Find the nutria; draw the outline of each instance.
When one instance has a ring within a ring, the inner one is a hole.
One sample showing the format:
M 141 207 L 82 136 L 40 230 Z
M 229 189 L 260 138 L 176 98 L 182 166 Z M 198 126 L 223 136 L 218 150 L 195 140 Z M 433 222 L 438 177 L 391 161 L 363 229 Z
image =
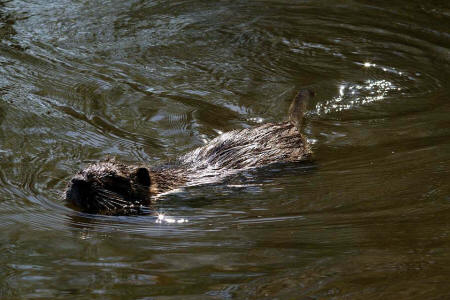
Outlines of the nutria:
M 73 177 L 69 183 L 65 195 L 66 200 L 83 212 L 109 214 L 125 214 L 136 211 L 140 207 L 147 206 L 159 195 L 179 187 L 215 182 L 225 177 L 243 170 L 275 163 L 306 161 L 311 156 L 311 150 L 306 138 L 301 134 L 304 114 L 308 100 L 314 96 L 314 92 L 305 89 L 300 91 L 294 98 L 289 109 L 289 120 L 281 123 L 268 123 L 256 127 L 231 131 L 220 135 L 207 144 L 192 151 L 179 158 L 173 164 L 157 167 L 152 167 L 140 165 L 126 165 L 110 159 L 90 165 Z

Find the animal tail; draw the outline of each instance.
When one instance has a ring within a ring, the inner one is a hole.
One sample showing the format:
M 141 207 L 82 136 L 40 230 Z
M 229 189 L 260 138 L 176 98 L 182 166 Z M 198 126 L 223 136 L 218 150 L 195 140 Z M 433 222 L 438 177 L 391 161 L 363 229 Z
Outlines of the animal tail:
M 289 122 L 298 128 L 299 133 L 301 133 L 303 124 L 304 114 L 306 111 L 309 100 L 315 96 L 314 91 L 307 89 L 301 89 L 298 93 L 294 98 L 290 106 L 289 111 Z

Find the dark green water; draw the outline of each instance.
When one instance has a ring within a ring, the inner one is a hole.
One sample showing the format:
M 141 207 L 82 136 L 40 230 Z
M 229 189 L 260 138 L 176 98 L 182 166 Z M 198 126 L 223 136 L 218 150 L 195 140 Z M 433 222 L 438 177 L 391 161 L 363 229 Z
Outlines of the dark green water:
M 0 1 L 0 299 L 450 299 L 450 10 L 448 1 L 132 1 L 124 0 L 66 1 Z M 277 165 L 243 174 L 221 184 L 191 188 L 168 196 L 156 205 L 149 216 L 107 217 L 80 214 L 65 205 L 61 195 L 69 178 L 83 166 L 110 155 L 129 162 L 157 164 L 180 155 L 226 131 L 284 119 L 292 96 L 301 87 L 313 88 L 317 93 L 307 115 L 306 132 L 314 147 L 315 163 L 311 165 Z M 156 214 L 166 214 L 161 221 Z

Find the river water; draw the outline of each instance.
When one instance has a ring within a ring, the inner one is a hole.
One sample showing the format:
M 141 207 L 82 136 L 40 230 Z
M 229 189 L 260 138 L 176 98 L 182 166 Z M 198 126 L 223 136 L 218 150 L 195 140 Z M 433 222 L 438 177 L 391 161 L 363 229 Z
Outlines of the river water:
M 447 1 L 303 0 L 230 1 L 46 0 L 1 0 L 0 11 L 0 299 L 450 299 L 450 9 Z M 285 119 L 290 100 L 301 87 L 313 88 L 317 93 L 308 110 L 305 131 L 313 146 L 314 162 L 305 164 L 275 165 L 243 173 L 218 184 L 187 188 L 168 195 L 140 216 L 98 216 L 79 213 L 66 205 L 61 196 L 70 177 L 89 163 L 111 156 L 127 162 L 157 164 L 173 159 L 227 131 Z

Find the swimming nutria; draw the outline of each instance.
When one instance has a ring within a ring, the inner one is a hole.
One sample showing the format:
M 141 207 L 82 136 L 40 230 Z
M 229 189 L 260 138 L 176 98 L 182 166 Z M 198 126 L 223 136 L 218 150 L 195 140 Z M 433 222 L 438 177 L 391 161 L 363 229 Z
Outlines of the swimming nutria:
M 302 161 L 310 158 L 311 150 L 306 138 L 301 133 L 304 114 L 308 100 L 314 96 L 314 92 L 305 89 L 300 91 L 293 100 L 289 109 L 289 120 L 281 123 L 268 123 L 260 126 L 228 132 L 220 135 L 207 144 L 192 151 L 177 159 L 175 163 L 170 166 L 152 167 L 147 166 L 125 165 L 110 159 L 90 165 L 72 178 L 68 185 L 65 195 L 66 200 L 74 205 L 84 212 L 110 214 L 125 214 L 142 206 L 148 206 L 153 198 L 160 194 L 179 187 L 200 184 L 217 181 L 224 177 L 246 169 L 263 166 L 273 163 Z

